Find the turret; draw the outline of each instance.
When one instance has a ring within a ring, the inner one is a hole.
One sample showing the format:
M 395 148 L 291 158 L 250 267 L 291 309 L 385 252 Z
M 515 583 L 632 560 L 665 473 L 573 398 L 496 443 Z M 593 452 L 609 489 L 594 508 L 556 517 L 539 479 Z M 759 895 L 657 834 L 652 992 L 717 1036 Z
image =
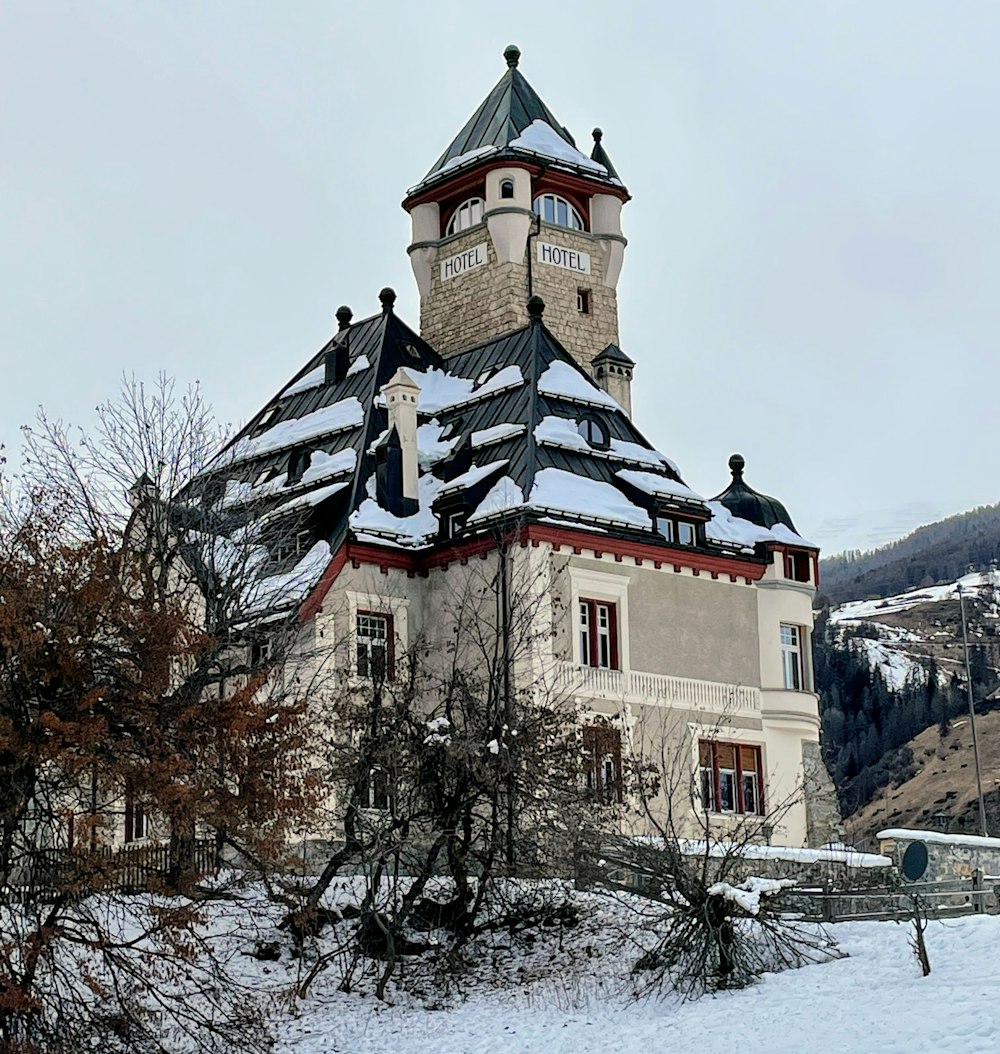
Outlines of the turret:
M 408 250 L 421 299 L 421 335 L 444 356 L 527 323 L 525 305 L 531 295 L 540 295 L 547 303 L 546 324 L 588 372 L 599 351 L 619 341 L 616 289 L 624 257 L 625 240 L 620 223 L 622 205 L 630 198 L 603 147 L 601 129 L 595 129 L 592 155 L 582 152 L 518 69 L 520 52 L 513 44 L 504 51 L 508 70 L 420 183 L 409 192 L 403 204 L 411 217 L 413 240 Z

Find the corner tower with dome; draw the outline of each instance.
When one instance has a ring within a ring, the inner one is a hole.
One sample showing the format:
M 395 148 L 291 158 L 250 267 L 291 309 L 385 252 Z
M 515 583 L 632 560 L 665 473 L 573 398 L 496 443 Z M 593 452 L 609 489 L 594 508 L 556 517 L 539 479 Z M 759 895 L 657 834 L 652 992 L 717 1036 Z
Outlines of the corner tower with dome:
M 811 666 L 812 602 L 817 587 L 818 549 L 799 535 L 784 505 L 749 487 L 740 455 L 731 458 L 732 483 L 714 499 L 705 499 L 672 459 L 654 448 L 630 413 L 633 361 L 620 347 L 616 290 L 626 248 L 619 217 L 629 197 L 596 130 L 590 154 L 583 152 L 522 75 L 517 48 L 510 47 L 502 78 L 403 203 L 413 220 L 409 253 L 421 298 L 419 328 L 396 315 L 394 290 L 383 289 L 371 314 L 340 307 L 330 340 L 306 358 L 190 490 L 192 501 L 221 529 L 258 532 L 262 560 L 246 601 L 246 622 L 262 635 L 284 622 L 307 641 L 302 650 L 358 686 L 382 668 L 386 677 L 419 640 L 432 661 L 447 654 L 450 618 L 470 564 L 499 576 L 499 550 L 511 555 L 506 573 L 530 584 L 536 598 L 530 653 L 510 666 L 514 691 L 554 693 L 580 714 L 590 787 L 605 801 L 624 798 L 622 775 L 628 753 L 654 730 L 667 741 L 667 752 L 700 790 L 698 802 L 686 802 L 688 830 L 725 835 L 736 816 L 764 817 L 787 799 L 770 837 L 786 845 L 821 844 L 829 839 L 832 789 L 819 756 L 819 720 Z

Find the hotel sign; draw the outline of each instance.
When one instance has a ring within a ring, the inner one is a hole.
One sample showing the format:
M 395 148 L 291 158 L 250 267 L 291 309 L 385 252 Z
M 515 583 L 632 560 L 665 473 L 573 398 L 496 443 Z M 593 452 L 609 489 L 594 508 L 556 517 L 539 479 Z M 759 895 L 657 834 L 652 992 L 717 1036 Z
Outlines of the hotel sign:
M 461 276 L 471 270 L 485 265 L 488 261 L 487 252 L 487 244 L 485 242 L 447 258 L 440 263 L 440 276 L 442 282 Z
M 539 241 L 537 245 L 537 258 L 539 262 L 564 269 L 587 275 L 591 275 L 591 259 L 589 254 L 581 251 L 568 249 L 548 243 Z

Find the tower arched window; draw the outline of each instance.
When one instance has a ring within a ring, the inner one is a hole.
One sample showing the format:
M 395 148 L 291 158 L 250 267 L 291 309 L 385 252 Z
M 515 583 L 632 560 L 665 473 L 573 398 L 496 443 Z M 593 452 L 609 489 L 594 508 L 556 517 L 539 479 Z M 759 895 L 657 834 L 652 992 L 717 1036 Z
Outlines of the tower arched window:
M 582 217 L 578 211 L 568 200 L 557 194 L 549 193 L 536 196 L 534 203 L 534 211 L 547 223 L 578 230 L 585 230 Z
M 485 209 L 485 201 L 479 197 L 473 197 L 462 203 L 453 213 L 446 230 L 446 235 L 452 235 L 477 225 L 482 222 Z
M 501 199 L 513 199 L 515 195 L 514 184 L 512 180 L 506 179 L 501 182 L 499 189 Z

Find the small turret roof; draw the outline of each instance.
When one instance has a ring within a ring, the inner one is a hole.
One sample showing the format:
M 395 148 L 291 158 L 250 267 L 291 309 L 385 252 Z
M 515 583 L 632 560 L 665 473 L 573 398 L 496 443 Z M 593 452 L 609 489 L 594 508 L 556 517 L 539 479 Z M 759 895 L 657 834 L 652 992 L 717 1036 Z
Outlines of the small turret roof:
M 600 352 L 593 360 L 595 364 L 611 362 L 632 367 L 636 363 L 615 344 L 611 343 Z
M 737 453 L 730 456 L 729 463 L 733 478 L 729 487 L 713 499 L 723 505 L 732 515 L 748 521 L 761 527 L 769 529 L 780 523 L 786 526 L 795 533 L 796 529 L 784 505 L 775 498 L 761 494 L 744 482 L 743 475 L 745 460 L 742 455 Z
M 617 175 L 599 144 L 594 147 L 605 159 L 587 155 L 578 149 L 572 135 L 559 121 L 517 68 L 521 51 L 511 44 L 504 53 L 508 69 L 419 184 L 419 188 L 460 167 L 504 153 L 536 155 L 581 170 L 591 177 L 619 183 Z
M 595 127 L 592 133 L 594 141 L 594 146 L 590 156 L 592 160 L 606 168 L 609 176 L 614 179 L 619 179 L 618 174 L 605 149 L 602 144 L 603 133 L 601 128 Z

